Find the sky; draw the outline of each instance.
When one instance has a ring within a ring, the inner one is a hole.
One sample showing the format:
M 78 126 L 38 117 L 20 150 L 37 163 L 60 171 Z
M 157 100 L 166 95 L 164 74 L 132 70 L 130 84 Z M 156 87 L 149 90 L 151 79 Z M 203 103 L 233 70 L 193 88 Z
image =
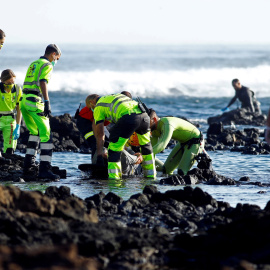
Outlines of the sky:
M 105 44 L 266 44 L 270 43 L 270 36 L 269 32 L 270 20 L 270 0 L 136 0 L 77 0 L 73 1 L 65 0 L 15 0 L 11 1 L 3 0 L 1 4 L 0 27 L 6 34 L 6 42 L 15 43 L 36 43 Z

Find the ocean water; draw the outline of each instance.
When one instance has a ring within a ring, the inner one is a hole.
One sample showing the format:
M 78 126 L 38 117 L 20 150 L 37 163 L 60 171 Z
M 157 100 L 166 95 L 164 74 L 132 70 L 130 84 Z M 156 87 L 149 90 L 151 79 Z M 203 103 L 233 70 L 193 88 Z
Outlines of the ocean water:
M 205 133 L 208 127 L 207 118 L 221 113 L 220 109 L 226 106 L 235 93 L 231 85 L 231 79 L 239 78 L 243 85 L 250 87 L 255 93 L 261 104 L 263 114 L 268 112 L 270 101 L 270 45 L 233 45 L 227 46 L 223 45 L 157 46 L 83 45 L 59 45 L 62 50 L 62 57 L 55 67 L 49 86 L 49 92 L 53 115 L 59 115 L 65 113 L 74 114 L 80 103 L 84 104 L 84 100 L 88 94 L 95 93 L 102 95 L 119 92 L 125 90 L 130 91 L 134 97 L 140 96 L 147 105 L 155 109 L 160 116 L 172 115 L 185 117 L 200 124 L 200 129 Z M 145 185 L 154 182 L 138 178 L 126 179 L 120 182 L 106 181 L 95 181 L 83 178 L 80 172 L 77 168 L 80 163 L 90 163 L 90 156 L 78 153 L 53 153 L 53 164 L 68 170 L 68 177 L 56 183 L 29 183 L 17 184 L 23 189 L 29 190 L 36 189 L 43 190 L 50 185 L 66 185 L 71 188 L 71 192 L 83 198 L 90 196 L 97 192 L 104 192 L 113 191 L 125 198 L 142 190 Z M 243 176 L 249 176 L 252 181 L 260 181 L 264 183 L 269 183 L 269 156 L 257 156 L 243 155 L 226 151 L 209 152 L 213 162 L 214 169 L 219 173 L 233 178 L 237 180 Z M 17 76 L 17 83 L 23 84 L 24 77 L 29 64 L 43 54 L 46 45 L 35 45 L 5 44 L 0 53 L 0 70 L 11 68 Z M 270 189 L 251 185 L 245 185 L 229 187 L 200 185 L 202 189 L 208 192 L 217 199 L 227 201 L 234 206 L 238 203 L 247 203 L 258 204 L 263 208 L 268 201 Z M 158 186 L 159 190 L 178 189 L 183 187 Z M 164 161 L 171 150 L 167 150 L 158 157 Z M 236 103 L 230 107 L 235 108 L 241 105 Z M 243 125 L 236 128 L 243 129 Z

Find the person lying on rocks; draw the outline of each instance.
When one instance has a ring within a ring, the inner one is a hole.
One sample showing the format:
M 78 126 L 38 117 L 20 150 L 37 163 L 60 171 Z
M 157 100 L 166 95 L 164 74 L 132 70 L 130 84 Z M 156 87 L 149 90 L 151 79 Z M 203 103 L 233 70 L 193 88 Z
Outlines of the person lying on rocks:
M 20 135 L 20 126 L 22 115 L 19 106 L 19 101 L 21 97 L 22 93 L 21 87 L 17 84 L 15 84 L 15 80 L 16 76 L 12 70 L 6 69 L 1 73 L 0 94 L 1 95 L 0 100 L 0 129 L 3 134 L 4 144 L 4 148 L 3 152 L 9 154 L 13 154 L 16 148 L 17 144 L 17 140 Z M 15 111 L 17 113 L 15 116 Z M 1 157 L 1 151 L 0 154 Z
M 186 175 L 195 162 L 198 154 L 204 152 L 204 142 L 202 134 L 194 125 L 187 121 L 176 117 L 165 117 L 159 118 L 154 110 L 150 108 L 150 125 L 152 133 L 151 142 L 153 147 L 153 151 L 154 155 L 155 155 L 161 152 L 166 148 L 169 143 L 171 139 L 178 141 L 177 145 L 173 149 L 164 163 L 156 158 L 155 160 L 156 164 L 157 171 L 161 171 L 165 174 L 173 174 L 173 172 L 177 167 L 179 175 Z
M 241 108 L 244 108 L 250 111 L 251 112 L 255 112 L 261 114 L 260 103 L 260 102 L 256 100 L 254 92 L 247 87 L 243 86 L 238 79 L 233 79 L 232 81 L 232 85 L 235 90 L 235 95 L 229 103 L 225 108 L 224 108 L 220 110 L 225 111 L 238 99 L 241 103 Z

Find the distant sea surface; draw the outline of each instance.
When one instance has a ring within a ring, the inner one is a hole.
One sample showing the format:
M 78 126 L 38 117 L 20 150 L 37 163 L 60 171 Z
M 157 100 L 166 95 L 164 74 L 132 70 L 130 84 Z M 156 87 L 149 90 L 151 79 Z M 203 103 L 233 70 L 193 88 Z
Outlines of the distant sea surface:
M 270 45 L 190 45 L 156 46 L 86 45 L 58 44 L 61 48 L 63 54 L 55 67 L 48 86 L 53 114 L 58 115 L 65 113 L 74 114 L 81 101 L 83 106 L 85 98 L 88 94 L 95 93 L 102 95 L 120 92 L 126 90 L 132 93 L 133 97 L 140 96 L 147 105 L 154 108 L 160 116 L 170 115 L 177 116 L 183 116 L 200 124 L 201 130 L 205 133 L 208 127 L 207 118 L 221 113 L 220 109 L 226 106 L 234 95 L 234 90 L 231 85 L 232 79 L 239 78 L 242 84 L 251 88 L 261 103 L 263 113 L 267 113 L 270 103 Z M 126 198 L 135 192 L 139 192 L 146 182 L 138 179 L 131 179 L 124 181 L 125 185 L 117 185 L 113 187 L 104 183 L 95 186 L 87 180 L 81 180 L 80 173 L 77 169 L 78 164 L 90 162 L 90 157 L 81 154 L 67 153 L 54 153 L 53 164 L 68 169 L 69 178 L 54 185 L 68 184 L 75 194 L 82 197 L 92 196 L 95 192 L 111 190 Z M 218 173 L 229 176 L 237 180 L 242 176 L 248 176 L 254 181 L 269 182 L 269 156 L 250 156 L 227 152 L 210 152 L 214 167 Z M 43 55 L 46 45 L 32 45 L 11 44 L 7 41 L 0 53 L 0 71 L 9 68 L 13 70 L 17 77 L 17 83 L 23 84 L 26 71 L 30 63 Z M 269 198 L 270 189 L 250 186 L 240 187 L 212 187 L 203 185 L 202 188 L 218 199 L 228 201 L 233 205 L 239 202 L 245 202 L 257 204 L 264 207 Z M 48 185 L 33 184 L 20 184 L 23 189 L 41 189 Z M 164 161 L 170 150 L 166 150 L 160 157 Z M 231 108 L 233 109 L 241 105 L 236 102 Z M 257 193 L 262 190 L 267 190 L 264 194 Z M 173 187 L 158 187 L 164 190 Z M 243 129 L 243 125 L 236 128 Z

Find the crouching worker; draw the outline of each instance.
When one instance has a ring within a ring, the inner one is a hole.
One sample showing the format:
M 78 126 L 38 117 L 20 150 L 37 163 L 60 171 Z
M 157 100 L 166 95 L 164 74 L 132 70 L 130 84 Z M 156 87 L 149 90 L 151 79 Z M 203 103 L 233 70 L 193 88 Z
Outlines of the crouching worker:
M 108 174 L 110 179 L 122 179 L 121 157 L 121 153 L 130 136 L 132 135 L 134 131 L 137 133 L 143 159 L 142 166 L 145 177 L 155 178 L 156 174 L 154 159 L 150 138 L 150 119 L 146 112 L 142 112 L 139 108 L 137 102 L 122 94 L 109 95 L 101 97 L 95 93 L 86 98 L 86 106 L 94 110 L 94 132 L 97 142 L 97 165 L 103 165 L 104 126 L 104 121 L 107 120 L 116 124 L 110 129 L 110 141 L 108 149 Z
M 194 125 L 189 122 L 179 118 L 175 117 L 167 117 L 159 118 L 154 110 L 150 109 L 150 122 L 152 132 L 152 136 L 151 140 L 153 148 L 153 152 L 155 155 L 159 153 L 165 149 L 171 139 L 178 141 L 177 145 L 172 150 L 164 164 L 161 161 L 157 160 L 156 161 L 157 170 L 161 170 L 167 174 L 172 174 L 175 169 L 178 168 L 178 174 L 182 175 L 186 175 L 195 162 L 195 159 L 198 154 L 203 151 L 204 147 L 204 141 L 201 133 Z
M 35 161 L 40 140 L 40 155 L 39 178 L 44 178 L 54 180 L 61 178 L 52 172 L 51 163 L 52 157 L 53 145 L 50 127 L 49 118 L 51 115 L 51 110 L 47 86 L 53 70 L 53 66 L 57 63 L 61 55 L 61 52 L 57 45 L 51 44 L 47 46 L 44 56 L 31 63 L 28 68 L 23 87 L 23 94 L 20 103 L 20 107 L 26 126 L 30 133 L 24 163 L 24 174 L 28 174 L 31 173 L 31 168 L 36 166 Z M 44 103 L 42 100 L 43 97 Z
M 9 154 L 13 154 L 16 148 L 17 140 L 20 136 L 20 132 L 21 112 L 19 108 L 19 101 L 22 95 L 22 91 L 19 85 L 15 84 L 15 79 L 16 77 L 13 71 L 9 69 L 2 71 L 1 75 L 0 92 L 1 90 L 0 105 L 0 129 L 3 134 L 4 144 L 4 148 L 3 152 Z M 15 113 L 17 110 L 16 119 L 15 118 Z M 1 151 L 0 154 L 1 157 Z

